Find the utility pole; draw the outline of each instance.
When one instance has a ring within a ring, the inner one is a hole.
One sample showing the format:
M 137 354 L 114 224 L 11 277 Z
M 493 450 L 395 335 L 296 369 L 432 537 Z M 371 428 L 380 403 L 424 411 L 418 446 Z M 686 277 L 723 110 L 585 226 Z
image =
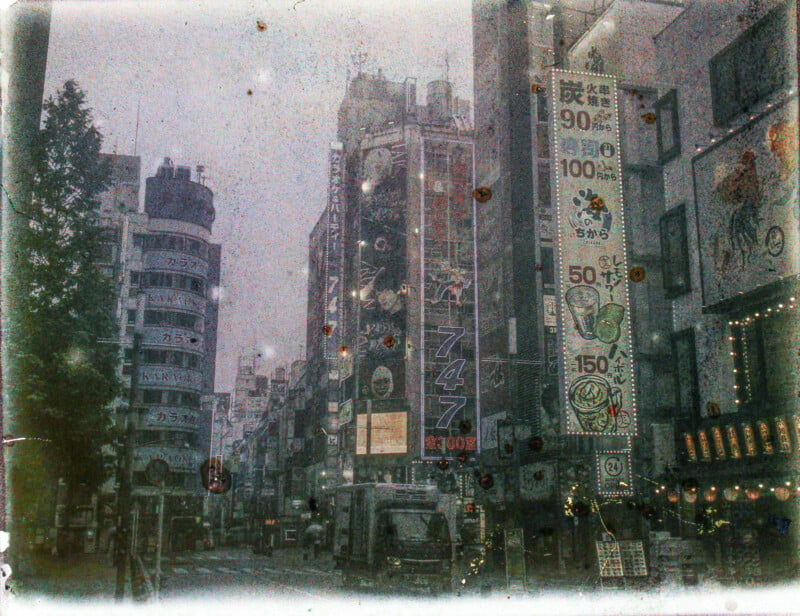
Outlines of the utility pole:
M 142 334 L 138 331 L 133 334 L 133 350 L 131 382 L 128 404 L 124 452 L 124 457 L 121 470 L 117 513 L 118 527 L 115 550 L 115 562 L 117 569 L 115 595 L 115 601 L 120 602 L 124 599 L 127 570 L 132 554 L 129 540 L 131 527 L 134 444 L 135 429 L 138 422 L 134 421 L 136 414 L 135 408 L 138 385 L 139 367 L 139 358 L 141 351 Z

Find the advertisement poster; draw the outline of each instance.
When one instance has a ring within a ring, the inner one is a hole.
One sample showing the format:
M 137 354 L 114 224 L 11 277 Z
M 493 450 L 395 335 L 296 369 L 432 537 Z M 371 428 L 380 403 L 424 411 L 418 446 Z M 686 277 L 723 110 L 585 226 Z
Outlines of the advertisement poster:
M 628 287 L 628 271 L 625 248 L 625 237 L 615 79 L 606 75 L 570 71 L 554 70 L 552 74 L 555 184 L 558 219 L 558 252 L 560 268 L 558 274 L 560 334 L 563 354 L 561 368 L 566 433 L 589 435 L 636 435 L 634 374 L 630 338 Z
M 478 351 L 476 301 L 475 203 L 472 197 L 473 175 L 473 144 L 451 140 L 424 140 L 422 153 L 423 191 L 421 198 L 421 230 L 423 290 L 421 383 L 422 387 L 422 459 L 454 458 L 463 453 L 473 458 L 479 451 L 479 376 L 476 358 Z
M 798 100 L 794 98 L 726 137 L 693 159 L 694 189 L 700 251 L 703 304 L 710 310 L 724 310 L 726 301 L 753 290 L 800 273 L 798 215 Z
M 332 143 L 329 156 L 329 179 L 327 221 L 327 240 L 325 256 L 325 278 L 326 282 L 325 295 L 326 300 L 325 309 L 325 358 L 331 360 L 338 359 L 341 339 L 343 243 L 342 198 L 343 192 L 342 169 L 342 144 Z

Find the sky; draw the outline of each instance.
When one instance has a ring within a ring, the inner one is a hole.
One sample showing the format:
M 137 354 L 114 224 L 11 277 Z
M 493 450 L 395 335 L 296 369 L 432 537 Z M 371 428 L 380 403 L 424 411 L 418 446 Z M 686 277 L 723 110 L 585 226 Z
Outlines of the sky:
M 328 146 L 336 137 L 336 120 L 353 54 L 367 52 L 366 73 L 381 69 L 388 79 L 418 78 L 418 96 L 424 96 L 426 82 L 444 77 L 446 52 L 455 96 L 473 100 L 471 1 L 467 0 L 277 0 L 269 2 L 54 1 L 44 97 L 54 94 L 68 78 L 78 80 L 104 139 L 104 151 L 140 155 L 142 164 L 141 202 L 143 207 L 145 178 L 153 175 L 165 155 L 179 165 L 205 165 L 206 185 L 213 189 L 216 214 L 212 241 L 223 244 L 222 279 L 216 381 L 216 391 L 232 391 L 238 353 L 255 351 L 264 357 L 263 371 L 305 357 L 308 237 L 326 202 Z

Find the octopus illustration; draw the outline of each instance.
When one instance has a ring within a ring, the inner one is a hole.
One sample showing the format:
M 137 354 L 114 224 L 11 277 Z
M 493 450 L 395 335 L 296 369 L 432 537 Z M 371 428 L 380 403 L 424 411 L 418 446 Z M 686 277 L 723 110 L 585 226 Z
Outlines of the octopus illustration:
M 756 156 L 752 151 L 746 151 L 742 155 L 734 170 L 718 182 L 716 188 L 719 197 L 724 201 L 737 206 L 731 215 L 729 226 L 729 239 L 732 252 L 739 257 L 739 266 L 744 267 L 752 256 L 754 250 L 758 243 L 758 232 L 761 219 L 759 212 L 761 207 L 762 199 L 755 160 Z

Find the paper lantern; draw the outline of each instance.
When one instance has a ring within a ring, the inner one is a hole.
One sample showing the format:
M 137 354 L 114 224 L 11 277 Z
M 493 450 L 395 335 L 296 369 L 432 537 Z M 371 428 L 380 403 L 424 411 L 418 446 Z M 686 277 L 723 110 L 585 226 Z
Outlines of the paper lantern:
M 717 497 L 717 492 L 718 491 L 709 489 L 705 492 L 704 497 L 706 501 L 710 503 L 715 501 Z
M 684 500 L 688 503 L 693 503 L 697 501 L 697 492 L 692 490 L 685 490 L 683 493 Z
M 723 495 L 724 499 L 730 502 L 733 502 L 737 500 L 739 495 L 738 491 L 733 488 L 725 488 L 723 491 Z
M 783 486 L 781 486 L 774 489 L 775 495 L 778 500 L 782 501 L 786 501 L 790 498 L 792 493 L 790 489 Z
M 752 501 L 758 500 L 761 494 L 760 488 L 747 488 L 745 491 L 747 498 Z
M 677 503 L 679 500 L 679 495 L 677 491 L 672 490 L 668 493 L 667 497 L 668 501 L 672 503 Z

